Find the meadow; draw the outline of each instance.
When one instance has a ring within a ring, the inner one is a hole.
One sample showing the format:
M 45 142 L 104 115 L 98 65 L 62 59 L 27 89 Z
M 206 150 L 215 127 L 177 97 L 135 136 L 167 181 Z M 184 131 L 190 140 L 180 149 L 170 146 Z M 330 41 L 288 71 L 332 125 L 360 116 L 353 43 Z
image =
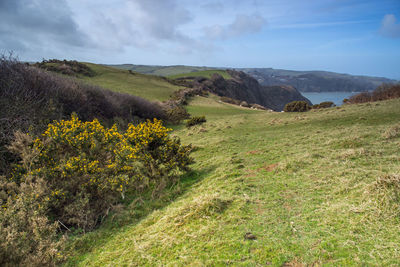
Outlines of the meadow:
M 182 73 L 168 76 L 168 78 L 173 79 L 188 77 L 204 77 L 209 79 L 213 76 L 212 75 L 216 73 L 220 75 L 224 78 L 227 79 L 232 78 L 226 70 L 205 70 L 203 71 L 199 71 L 188 73 Z
M 165 78 L 151 75 L 142 74 L 134 72 L 128 72 L 128 71 L 91 63 L 86 63 L 95 73 L 95 77 L 80 77 L 85 81 L 91 84 L 101 86 L 105 88 L 109 88 L 120 93 L 126 93 L 142 97 L 148 100 L 157 100 L 161 101 L 168 100 L 173 92 L 182 88 L 167 82 Z
M 2 142 L 3 151 L 9 151 L 0 178 L 0 234 L 5 242 L 0 243 L 0 264 L 31 265 L 39 266 L 60 263 L 66 266 L 299 266 L 396 266 L 400 260 L 399 244 L 400 194 L 400 99 L 361 103 L 351 101 L 368 99 L 364 93 L 340 107 L 313 109 L 306 112 L 276 112 L 252 109 L 226 103 L 210 92 L 188 98 L 184 107 L 201 124 L 189 127 L 183 121 L 176 125 L 158 120 L 135 125 L 123 124 L 135 120 L 139 123 L 154 116 L 166 117 L 159 105 L 131 95 L 114 93 L 140 94 L 148 99 L 161 101 L 169 98 L 171 93 L 179 89 L 165 78 L 141 74 L 88 63 L 89 71 L 76 61 L 69 64 L 91 75 L 72 74 L 77 79 L 56 74 L 3 58 L 0 65 L 4 102 L 3 129 L 7 129 L 6 121 L 17 121 Z M 373 97 L 393 96 L 398 87 L 394 85 L 389 91 L 377 90 Z M 111 91 L 79 82 L 107 86 Z M 65 70 L 64 61 L 59 61 L 59 70 Z M 118 122 L 108 129 L 107 122 Z M 27 118 L 20 123 L 21 114 Z M 12 107 L 18 102 L 18 110 Z
M 183 144 L 192 144 L 197 148 L 192 154 L 196 162 L 191 172 L 182 176 L 180 182 L 170 187 L 155 199 L 148 195 L 132 196 L 132 202 L 110 216 L 100 228 L 83 236 L 75 236 L 69 244 L 67 266 L 229 266 L 301 266 L 306 265 L 323 266 L 397 265 L 400 260 L 398 245 L 400 241 L 399 230 L 400 117 L 400 99 L 315 110 L 303 113 L 281 113 L 252 110 L 220 102 L 213 95 L 193 98 L 186 109 L 193 115 L 206 115 L 207 123 L 186 129 L 183 125 L 174 126 L 173 135 L 180 137 Z

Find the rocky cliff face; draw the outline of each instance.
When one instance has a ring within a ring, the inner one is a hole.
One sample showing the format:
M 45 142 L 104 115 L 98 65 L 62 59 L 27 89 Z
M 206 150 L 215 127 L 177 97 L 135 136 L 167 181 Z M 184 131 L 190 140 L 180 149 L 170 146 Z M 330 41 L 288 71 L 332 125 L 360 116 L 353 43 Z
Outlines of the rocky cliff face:
M 218 95 L 227 97 L 261 105 L 267 108 L 277 111 L 281 111 L 287 103 L 294 101 L 306 101 L 311 104 L 309 100 L 303 96 L 294 87 L 285 85 L 277 86 L 263 86 L 258 83 L 256 79 L 241 71 L 227 70 L 232 77 L 232 79 L 224 79 L 220 74 L 215 74 L 209 79 L 197 77 L 193 81 L 192 87 L 212 92 Z

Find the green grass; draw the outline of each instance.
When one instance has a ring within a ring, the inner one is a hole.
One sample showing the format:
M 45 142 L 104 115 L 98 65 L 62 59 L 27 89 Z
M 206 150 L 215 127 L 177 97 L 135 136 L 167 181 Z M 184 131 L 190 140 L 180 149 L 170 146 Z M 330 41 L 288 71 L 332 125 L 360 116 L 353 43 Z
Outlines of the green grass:
M 202 71 L 199 71 L 187 73 L 184 73 L 173 75 L 168 76 L 168 78 L 174 79 L 178 78 L 189 77 L 187 76 L 196 77 L 200 77 L 211 78 L 211 76 L 215 73 L 220 74 L 223 78 L 228 79 L 232 78 L 231 77 L 226 70 L 206 70 Z
M 161 77 L 136 73 L 132 74 L 125 70 L 105 66 L 96 64 L 85 63 L 97 73 L 94 77 L 89 77 L 83 76 L 82 79 L 89 83 L 113 90 L 117 92 L 126 93 L 142 97 L 149 100 L 160 100 L 158 101 L 168 100 L 173 92 L 182 88 L 171 84 Z
M 167 77 L 168 76 L 179 74 L 188 73 L 207 70 L 213 69 L 217 69 L 215 68 L 209 67 L 187 66 L 182 65 L 164 66 L 139 65 L 127 64 L 123 64 L 119 65 L 110 65 L 113 67 L 121 69 L 129 70 L 129 69 L 139 73 L 155 75 Z
M 213 96 L 209 98 L 199 97 L 194 98 L 187 109 L 194 115 L 206 115 L 207 123 L 187 129 L 181 126 L 176 127 L 173 134 L 180 137 L 183 143 L 196 145 L 197 149 L 193 154 L 196 162 L 192 167 L 193 171 L 182 177 L 180 184 L 171 187 L 158 199 L 152 200 L 147 195 L 135 201 L 122 212 L 110 217 L 104 225 L 95 231 L 74 239 L 70 244 L 68 266 L 222 266 L 229 265 L 238 266 L 283 266 L 297 266 L 313 264 L 331 266 L 397 266 L 400 260 L 400 222 L 396 202 L 384 207 L 373 183 L 383 175 L 400 173 L 399 155 L 400 135 L 388 138 L 384 134 L 395 125 L 399 125 L 400 111 L 400 99 L 368 104 L 354 105 L 310 111 L 305 113 L 276 113 L 246 109 L 219 102 Z M 249 231 L 258 239 L 250 240 L 243 238 Z

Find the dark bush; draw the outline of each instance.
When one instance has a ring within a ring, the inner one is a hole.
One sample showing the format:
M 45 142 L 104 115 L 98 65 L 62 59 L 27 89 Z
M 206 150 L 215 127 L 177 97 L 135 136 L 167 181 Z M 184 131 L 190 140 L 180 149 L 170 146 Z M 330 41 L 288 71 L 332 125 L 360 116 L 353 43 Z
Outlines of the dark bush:
M 305 112 L 311 109 L 311 108 L 307 102 L 305 101 L 294 101 L 285 105 L 284 110 L 286 112 Z
M 206 120 L 205 116 L 196 116 L 194 117 L 193 117 L 186 122 L 186 126 L 189 127 L 196 125 L 202 124 L 202 123 L 206 122 Z
M 363 92 L 356 95 L 350 97 L 346 103 L 354 104 L 357 103 L 363 103 L 367 102 L 380 101 L 389 99 L 400 98 L 400 84 L 383 84 L 380 86 L 372 92 Z
M 327 108 L 334 107 L 335 105 L 334 103 L 330 101 L 325 101 L 327 102 L 321 102 L 320 104 L 316 104 L 311 107 L 312 109 L 316 109 Z
M 55 59 L 51 59 L 49 60 L 44 60 L 41 62 L 35 63 L 34 66 L 49 71 L 60 73 L 66 75 L 72 76 L 76 76 L 80 75 L 92 77 L 95 76 L 95 72 L 89 67 L 86 64 L 75 61 L 59 60 Z
M 185 108 L 181 105 L 172 105 L 174 106 L 170 106 L 166 111 L 168 119 L 168 121 L 169 121 L 174 124 L 179 124 L 182 120 L 187 119 L 191 116 L 190 115 Z

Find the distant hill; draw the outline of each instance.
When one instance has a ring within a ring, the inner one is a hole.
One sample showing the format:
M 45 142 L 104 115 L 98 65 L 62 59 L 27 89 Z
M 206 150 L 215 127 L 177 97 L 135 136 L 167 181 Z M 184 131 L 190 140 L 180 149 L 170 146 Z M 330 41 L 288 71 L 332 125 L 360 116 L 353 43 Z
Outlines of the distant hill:
M 352 92 L 371 91 L 383 83 L 394 83 L 397 81 L 381 77 L 359 76 L 322 71 L 295 71 L 267 68 L 248 68 L 242 70 L 257 79 L 260 84 L 268 86 L 275 85 L 290 85 L 302 92 L 330 92 L 341 91 Z
M 283 85 L 290 85 L 302 92 L 332 92 L 339 91 L 352 92 L 371 91 L 383 83 L 394 83 L 399 82 L 394 80 L 382 77 L 360 76 L 323 71 L 297 71 L 268 68 L 240 68 L 239 70 L 243 71 L 256 79 L 262 85 L 268 86 Z M 209 70 L 223 70 L 227 68 L 200 67 L 176 65 L 178 66 L 153 66 L 141 65 L 123 64 L 121 65 L 109 65 L 117 68 L 131 70 L 141 73 L 177 78 L 179 74 L 185 74 L 192 73 L 196 76 L 194 73 Z

